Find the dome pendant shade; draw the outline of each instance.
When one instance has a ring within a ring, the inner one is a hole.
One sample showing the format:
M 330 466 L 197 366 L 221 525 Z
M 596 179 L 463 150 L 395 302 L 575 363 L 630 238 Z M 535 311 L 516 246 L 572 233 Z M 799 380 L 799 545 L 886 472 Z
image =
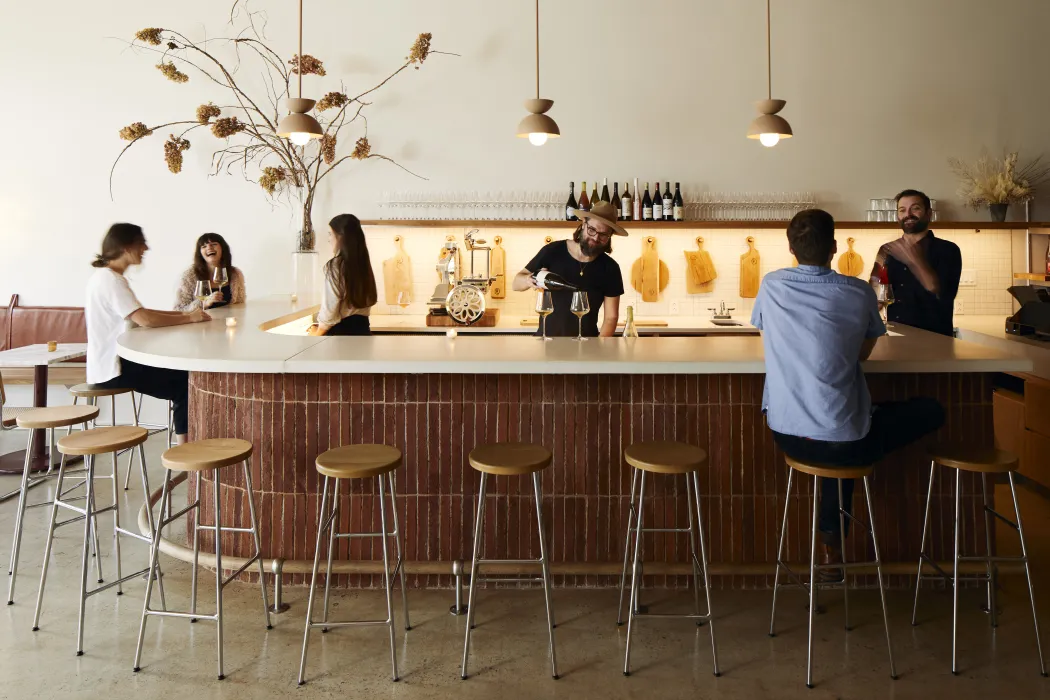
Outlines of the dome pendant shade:
M 787 103 L 783 100 L 767 99 L 755 103 L 760 115 L 751 122 L 748 132 L 747 137 L 751 139 L 760 139 L 764 145 L 770 146 L 774 145 L 781 139 L 793 137 L 793 133 L 790 124 L 782 117 L 777 114 Z
M 281 119 L 277 127 L 278 137 L 288 138 L 298 145 L 305 145 L 310 139 L 319 138 L 323 135 L 323 130 L 317 120 L 307 113 L 315 104 L 315 100 L 303 98 L 288 98 L 288 105 L 290 113 Z
M 528 137 L 533 144 L 542 145 L 549 138 L 555 138 L 560 136 L 560 129 L 554 120 L 545 113 L 553 107 L 553 101 L 548 99 L 529 99 L 524 102 L 526 110 L 530 112 L 519 124 L 517 130 L 517 137 L 522 138 Z

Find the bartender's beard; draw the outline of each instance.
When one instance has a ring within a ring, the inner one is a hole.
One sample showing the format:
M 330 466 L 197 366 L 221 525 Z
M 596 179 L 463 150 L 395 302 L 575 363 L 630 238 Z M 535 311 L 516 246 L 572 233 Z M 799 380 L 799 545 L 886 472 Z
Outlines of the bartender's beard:
M 598 256 L 602 253 L 612 253 L 612 243 L 611 239 L 604 244 L 598 244 L 592 243 L 590 239 L 583 235 L 583 227 L 581 226 L 574 232 L 573 239 L 580 247 L 581 251 L 585 256 L 590 257 Z
M 905 234 L 914 234 L 923 233 L 928 230 L 930 221 L 928 215 L 921 218 L 909 216 L 899 222 L 902 230 Z

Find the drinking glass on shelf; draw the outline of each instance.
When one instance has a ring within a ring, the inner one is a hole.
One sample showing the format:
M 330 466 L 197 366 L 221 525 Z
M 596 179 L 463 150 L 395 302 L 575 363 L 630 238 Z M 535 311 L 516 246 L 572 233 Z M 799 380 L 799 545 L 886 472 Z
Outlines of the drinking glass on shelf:
M 548 341 L 552 339 L 546 336 L 545 329 L 545 320 L 547 316 L 553 312 L 553 300 L 550 290 L 538 290 L 536 299 L 535 310 L 540 315 L 541 336 L 538 338 L 544 341 Z
M 582 342 L 588 340 L 582 336 L 582 318 L 590 312 L 589 298 L 586 291 L 574 291 L 571 302 L 570 310 L 578 319 L 578 336 L 573 340 Z
M 202 312 L 204 308 L 204 302 L 211 296 L 211 286 L 209 281 L 203 280 L 198 280 L 195 285 L 194 297 L 197 301 Z
M 229 284 L 229 276 L 228 269 L 224 267 L 217 267 L 214 272 L 212 278 L 212 286 L 215 291 L 220 291 L 221 289 Z

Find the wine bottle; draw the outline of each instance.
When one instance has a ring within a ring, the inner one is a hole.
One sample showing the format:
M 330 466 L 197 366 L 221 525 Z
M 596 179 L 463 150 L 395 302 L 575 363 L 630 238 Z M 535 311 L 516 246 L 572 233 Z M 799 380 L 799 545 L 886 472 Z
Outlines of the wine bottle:
M 592 207 L 600 201 L 601 201 L 598 194 L 597 185 L 596 181 L 593 182 L 590 198 L 591 205 Z
M 633 306 L 628 305 L 626 311 L 626 320 L 623 333 L 623 338 L 638 338 L 639 336 L 634 319 Z
M 649 191 L 648 183 L 645 183 L 645 192 L 642 201 L 642 221 L 649 221 L 653 220 L 653 203 Z
M 633 207 L 633 199 L 628 182 L 625 181 L 625 188 L 620 200 L 620 218 L 625 221 L 631 221 L 633 215 L 632 211 Z
M 588 198 L 587 191 L 587 184 L 584 180 L 582 184 L 581 192 L 578 209 L 585 211 L 589 211 L 591 207 L 591 204 Z
M 642 195 L 638 185 L 638 179 L 634 177 L 634 195 L 632 201 L 632 221 L 640 221 L 643 219 L 642 212 Z
M 673 221 L 685 221 L 685 216 L 684 201 L 680 191 L 680 183 L 676 182 L 676 186 L 673 201 Z
M 607 183 L 607 178 L 603 178 L 603 186 L 601 194 L 601 202 L 611 203 L 610 195 Z
M 663 204 L 660 189 L 660 184 L 657 180 L 655 184 L 655 188 L 652 200 L 652 220 L 659 221 L 663 219 Z
M 550 291 L 581 291 L 579 287 L 567 281 L 562 277 L 556 273 L 545 270 L 541 270 L 532 276 L 538 288 Z
M 674 219 L 673 214 L 673 204 L 674 200 L 670 190 L 670 183 L 669 181 L 665 183 L 665 189 L 662 200 L 664 219 L 666 221 L 671 221 Z
M 574 182 L 570 182 L 570 190 L 568 199 L 566 205 L 565 217 L 567 221 L 577 221 L 578 219 L 574 212 L 578 207 L 578 206 L 574 193 Z
M 615 207 L 617 211 L 617 220 L 621 219 L 620 212 L 621 198 L 619 193 L 619 189 L 618 182 L 614 180 L 614 186 L 612 195 L 612 199 L 610 201 Z

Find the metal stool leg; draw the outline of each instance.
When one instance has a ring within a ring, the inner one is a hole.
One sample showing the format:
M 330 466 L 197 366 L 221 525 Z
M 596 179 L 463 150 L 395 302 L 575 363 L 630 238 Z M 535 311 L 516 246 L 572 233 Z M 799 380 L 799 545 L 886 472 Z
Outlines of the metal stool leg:
M 390 472 L 388 486 L 390 494 L 391 506 L 394 529 L 394 539 L 397 557 L 397 568 L 400 573 L 400 581 L 402 592 L 402 599 L 405 622 L 405 631 L 411 630 L 407 597 L 407 593 L 406 574 L 403 560 L 401 539 L 402 535 L 399 523 L 398 512 L 396 501 L 396 483 L 395 472 Z
M 869 517 L 869 526 L 874 550 L 877 575 L 885 629 L 891 676 L 893 680 L 897 679 L 894 662 L 886 602 L 885 598 L 883 577 L 881 565 L 881 557 L 874 519 L 874 511 L 870 494 L 869 477 L 865 476 L 863 482 Z
M 130 394 L 132 406 L 133 424 L 137 427 L 139 424 L 139 414 L 143 401 L 141 398 L 136 405 L 134 390 Z M 134 459 L 134 450 L 129 460 L 123 488 L 125 491 L 129 491 L 130 477 Z
M 77 656 L 83 656 L 83 641 L 84 623 L 88 593 L 87 588 L 87 580 L 88 564 L 91 535 L 91 523 L 94 516 L 94 485 L 95 455 L 90 455 L 85 458 L 87 462 L 85 510 L 84 527 L 84 537 L 82 549 L 82 559 L 80 583 L 80 598 L 77 631 Z
M 475 594 L 477 581 L 479 577 L 478 563 L 482 541 L 486 489 L 488 473 L 481 472 L 476 519 L 468 599 L 468 607 L 461 672 L 461 679 L 465 681 L 468 677 L 467 668 L 471 631 L 474 625 L 476 606 Z
M 214 541 L 215 547 L 216 567 L 215 571 L 216 591 L 217 656 L 218 680 L 224 680 L 223 649 L 223 578 L 221 536 L 221 525 L 220 470 L 216 468 L 213 472 L 213 489 L 215 520 L 215 536 Z
M 694 523 L 696 511 L 693 502 L 692 474 L 686 474 L 686 487 L 690 551 L 694 585 L 694 614 L 700 615 L 700 604 L 701 574 L 697 549 Z M 696 620 L 697 627 L 702 625 L 702 620 Z
M 1008 476 L 1012 499 L 1015 511 L 1015 517 L 1020 541 L 1031 605 L 1041 675 L 1045 677 L 1048 675 L 1043 654 L 1034 594 L 1034 589 L 1032 581 L 1027 549 L 1015 486 L 1014 476 L 1011 471 Z
M 194 512 L 193 531 L 193 557 L 191 569 L 191 614 L 195 614 L 197 610 L 197 596 L 200 538 L 201 491 L 202 475 L 198 470 L 195 479 L 195 491 L 196 503 Z M 193 623 L 197 622 L 197 618 L 191 617 L 190 622 Z M 164 512 L 165 505 L 162 500 L 161 512 Z M 166 472 L 166 486 L 170 472 Z
M 306 619 L 298 680 L 300 686 L 305 683 L 305 671 L 309 638 L 312 622 L 313 603 L 315 595 L 321 550 L 328 510 L 329 477 L 325 476 L 319 510 L 318 528 L 315 546 L 315 554 L 307 603 Z M 334 527 L 334 522 L 328 525 Z
M 146 578 L 147 582 L 143 605 L 143 609 L 133 665 L 133 671 L 137 673 L 141 670 L 140 664 L 146 626 L 149 613 L 154 580 L 158 578 L 159 548 L 161 536 L 159 527 L 153 529 L 153 542 L 151 547 L 149 568 Z M 161 502 L 163 505 L 170 490 L 170 471 L 165 470 L 165 477 L 161 497 Z M 165 509 L 162 504 L 161 513 L 162 522 L 165 516 Z
M 634 553 L 632 564 L 632 577 L 627 626 L 627 633 L 623 675 L 630 676 L 630 657 L 632 633 L 634 624 L 636 603 L 638 590 L 642 534 L 644 518 L 644 494 L 647 474 L 643 471 L 640 477 L 639 495 L 637 503 L 637 512 L 635 518 L 635 530 Z
M 64 458 L 60 463 L 54 500 L 52 502 L 51 514 L 49 524 L 42 565 L 41 576 L 38 591 L 32 630 L 38 632 L 45 586 L 56 526 L 58 507 L 58 502 L 63 491 L 66 462 Z M 94 526 L 93 531 L 98 529 Z
M 551 582 L 548 553 L 543 518 L 541 485 L 539 472 L 534 472 L 532 476 L 535 498 L 535 503 L 539 541 L 541 565 L 547 615 L 550 654 L 552 669 L 552 676 L 555 680 L 559 679 L 554 633 L 555 621 L 552 603 Z
M 721 676 L 718 658 L 713 611 L 710 593 L 710 578 L 708 568 L 702 510 L 700 495 L 698 472 L 693 472 L 692 476 L 696 505 L 696 510 L 698 529 L 698 536 L 700 551 L 701 567 L 703 571 L 704 587 L 706 600 L 709 632 L 711 637 L 713 668 L 713 672 L 716 677 Z
M 629 504 L 628 517 L 624 542 L 624 556 L 620 584 L 620 590 L 617 620 L 617 625 L 620 626 L 624 625 L 622 614 L 622 607 L 626 583 L 628 563 L 630 558 L 631 549 L 630 545 L 632 524 L 636 509 L 635 496 L 637 486 L 639 470 L 633 469 L 630 499 Z
M 917 610 L 923 574 L 924 557 L 929 527 L 930 513 L 930 507 L 935 475 L 936 463 L 931 461 L 929 481 L 923 524 L 923 531 L 921 543 L 916 583 L 916 587 L 911 625 L 917 625 Z
M 990 559 L 993 555 L 992 536 L 992 509 L 988 498 L 987 475 L 981 472 L 982 505 L 984 511 L 985 527 L 986 553 L 989 558 L 987 564 L 987 574 L 988 578 L 987 589 L 987 603 L 992 629 L 996 628 L 998 624 L 996 569 L 996 564 Z
M 272 629 L 262 558 L 260 537 L 253 493 L 253 486 L 249 461 L 243 462 L 253 540 L 255 545 L 255 556 L 258 564 L 260 585 L 267 630 Z
M 144 449 L 144 444 L 139 444 L 135 450 L 139 455 L 140 475 L 145 500 L 147 521 L 150 532 L 155 535 L 159 534 L 158 518 L 153 515 L 152 506 L 149 502 L 149 496 L 152 492 L 150 486 L 147 472 L 146 459 Z M 155 576 L 160 597 L 162 610 L 167 610 L 162 568 L 158 559 L 155 571 L 148 572 L 148 576 Z M 161 501 L 162 505 L 160 511 L 160 521 L 171 517 L 171 490 L 169 486 L 167 499 Z M 170 476 L 170 472 L 165 470 L 166 478 Z
M 957 626 L 959 591 L 960 543 L 961 475 L 962 470 L 956 468 L 954 522 L 954 556 L 952 580 L 953 584 L 952 642 L 952 675 L 958 675 L 957 658 Z
M 114 527 L 114 554 L 118 596 L 123 595 L 121 579 L 122 577 L 121 560 L 120 535 L 118 531 L 120 524 L 120 515 L 118 488 L 119 470 L 119 464 L 118 451 L 113 451 L 112 456 L 112 492 L 114 503 L 113 515 Z M 111 410 L 111 427 L 116 427 L 116 415 L 115 404 L 116 396 L 110 396 Z
M 782 566 L 784 542 L 786 538 L 786 534 L 787 522 L 789 511 L 791 491 L 794 470 L 789 468 L 787 485 L 785 497 L 784 513 L 781 525 L 779 541 L 777 553 L 777 560 L 774 583 L 772 610 L 770 624 L 769 637 L 776 637 L 775 627 L 777 595 L 779 587 L 780 570 Z
M 393 584 L 389 565 L 388 534 L 384 488 L 386 479 L 384 475 L 378 475 L 381 528 L 381 537 L 383 564 L 384 568 L 383 572 L 384 586 L 387 609 L 387 623 L 389 634 L 392 671 L 392 680 L 396 683 L 399 679 L 397 668 L 395 630 L 395 622 L 392 599 L 392 588 Z
M 332 577 L 332 563 L 340 513 L 339 494 L 340 479 L 334 479 L 332 495 L 331 516 L 332 520 L 327 555 L 327 561 L 325 573 L 325 586 L 323 602 L 323 617 L 322 622 L 327 623 L 329 619 L 330 592 Z M 327 633 L 330 629 L 324 626 L 321 633 Z
M 813 503 L 811 533 L 811 554 L 809 588 L 808 633 L 807 658 L 806 687 L 813 689 L 812 677 L 812 659 L 814 620 L 816 605 L 816 595 L 818 586 L 816 569 L 817 553 L 818 518 L 820 494 L 820 477 L 813 476 Z
M 849 588 L 847 572 L 846 543 L 845 541 L 846 533 L 845 505 L 843 495 L 843 479 L 836 479 L 837 484 L 838 504 L 838 511 L 840 526 L 840 548 L 843 566 L 842 570 L 843 582 L 843 594 L 845 625 L 845 632 L 851 631 L 849 612 L 848 592 Z
M 13 605 L 14 592 L 24 519 L 28 495 L 31 466 L 31 457 L 34 440 L 34 430 L 29 430 L 28 442 L 25 454 L 24 464 L 15 523 L 11 554 L 9 564 L 9 572 L 10 580 L 9 584 L 8 605 Z

